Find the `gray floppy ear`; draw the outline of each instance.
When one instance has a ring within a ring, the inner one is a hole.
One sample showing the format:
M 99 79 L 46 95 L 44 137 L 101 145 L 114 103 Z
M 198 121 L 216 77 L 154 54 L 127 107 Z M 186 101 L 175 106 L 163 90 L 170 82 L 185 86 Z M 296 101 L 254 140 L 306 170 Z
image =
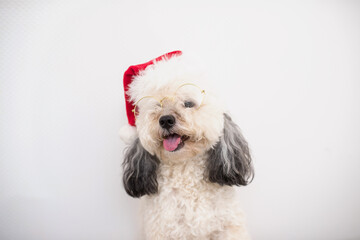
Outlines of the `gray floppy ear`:
M 157 193 L 158 189 L 157 172 L 159 161 L 156 156 L 152 155 L 144 149 L 140 142 L 138 137 L 131 146 L 126 149 L 125 156 L 123 164 L 123 181 L 124 187 L 126 191 L 129 195 L 133 197 L 138 198 L 144 195 L 148 194 L 148 195 Z
M 208 175 L 209 181 L 223 185 L 245 185 L 249 184 L 252 180 L 254 175 L 251 158 L 247 141 L 243 137 L 238 126 L 232 121 L 229 115 L 224 114 L 224 127 L 223 134 L 220 138 L 218 143 L 210 150 L 207 165 Z

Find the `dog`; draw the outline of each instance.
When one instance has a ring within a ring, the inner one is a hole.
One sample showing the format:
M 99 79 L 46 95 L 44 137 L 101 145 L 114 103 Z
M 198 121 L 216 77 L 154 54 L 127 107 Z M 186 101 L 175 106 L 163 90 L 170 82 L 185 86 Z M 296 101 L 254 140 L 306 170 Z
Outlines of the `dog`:
M 194 239 L 199 240 L 246 240 L 250 238 L 245 225 L 244 216 L 235 197 L 235 186 L 245 186 L 252 181 L 254 174 L 249 147 L 239 128 L 225 111 L 215 96 L 202 87 L 201 78 L 196 72 L 197 68 L 187 62 L 187 58 L 179 50 L 162 56 L 147 63 L 130 67 L 124 76 L 124 83 L 128 117 L 134 133 L 124 154 L 123 171 L 123 184 L 127 193 L 134 198 L 141 198 L 144 234 L 144 238 L 148 240 Z M 124 130 L 123 135 L 132 135 Z

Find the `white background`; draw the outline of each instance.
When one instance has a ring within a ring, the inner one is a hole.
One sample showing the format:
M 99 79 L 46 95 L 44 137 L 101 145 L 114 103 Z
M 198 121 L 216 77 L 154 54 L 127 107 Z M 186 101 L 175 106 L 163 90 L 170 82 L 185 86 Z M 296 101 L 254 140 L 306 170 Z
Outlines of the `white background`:
M 252 148 L 256 173 L 254 182 L 247 187 L 239 188 L 239 198 L 247 215 L 250 232 L 255 240 L 360 239 L 360 1 L 316 1 L 278 2 L 240 1 L 211 3 L 207 1 L 158 2 L 142 1 L 1 1 L 0 6 L 0 234 L 1 240 L 54 239 L 84 239 L 89 240 L 134 239 L 138 230 L 137 208 L 139 202 L 126 195 L 121 183 L 121 168 L 123 145 L 116 132 L 126 123 L 121 75 L 129 65 L 145 62 L 166 52 L 178 49 L 199 55 L 210 68 L 221 72 L 218 82 L 218 93 L 225 101 L 229 110 L 242 129 Z

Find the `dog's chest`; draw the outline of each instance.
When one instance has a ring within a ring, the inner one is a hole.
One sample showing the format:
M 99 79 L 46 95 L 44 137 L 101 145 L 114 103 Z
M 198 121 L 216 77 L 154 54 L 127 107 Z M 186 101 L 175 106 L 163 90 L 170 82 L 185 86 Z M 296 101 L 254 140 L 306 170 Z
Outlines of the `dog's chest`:
M 223 188 L 216 184 L 210 183 L 204 179 L 204 163 L 199 160 L 196 162 L 192 162 L 182 165 L 164 165 L 160 167 L 158 182 L 159 184 L 159 193 L 155 196 L 148 198 L 145 211 L 147 224 L 158 229 L 161 234 L 167 233 L 169 236 L 181 238 L 183 234 L 187 233 L 193 236 L 207 236 L 212 233 L 221 229 L 222 207 L 220 204 L 222 197 L 226 197 L 227 188 Z

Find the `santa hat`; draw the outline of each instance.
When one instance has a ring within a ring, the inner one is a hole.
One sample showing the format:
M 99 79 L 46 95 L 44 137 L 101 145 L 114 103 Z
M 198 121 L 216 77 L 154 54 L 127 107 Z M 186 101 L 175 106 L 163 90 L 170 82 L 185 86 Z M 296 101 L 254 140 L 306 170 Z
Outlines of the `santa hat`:
M 132 111 L 134 108 L 134 102 L 130 101 L 130 97 L 127 93 L 129 86 L 132 82 L 135 76 L 139 75 L 140 72 L 145 70 L 148 66 L 160 61 L 169 59 L 174 56 L 178 56 L 183 53 L 180 51 L 173 51 L 160 56 L 148 62 L 141 64 L 131 66 L 125 71 L 123 79 L 124 88 L 124 92 L 126 104 L 126 112 L 128 120 L 128 124 L 124 125 L 119 131 L 120 137 L 126 144 L 130 144 L 137 136 L 134 113 Z

